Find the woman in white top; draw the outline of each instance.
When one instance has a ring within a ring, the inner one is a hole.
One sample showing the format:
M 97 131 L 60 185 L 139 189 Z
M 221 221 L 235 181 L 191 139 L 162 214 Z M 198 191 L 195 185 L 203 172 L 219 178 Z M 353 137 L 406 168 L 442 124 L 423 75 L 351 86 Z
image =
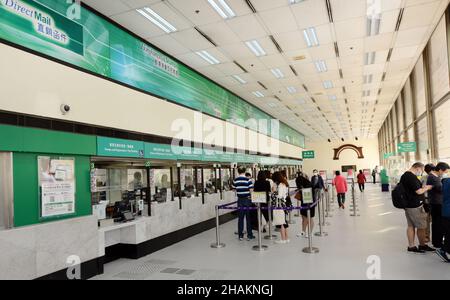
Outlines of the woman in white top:
M 277 207 L 286 207 L 286 201 L 288 194 L 288 187 L 289 185 L 285 177 L 279 172 L 275 172 L 272 176 L 272 178 L 277 187 L 276 199 L 278 203 Z M 284 211 L 284 224 L 280 225 L 277 225 L 277 228 L 280 228 L 281 238 L 280 240 L 276 241 L 276 243 L 281 244 L 289 243 L 287 228 L 289 227 L 288 223 L 286 219 L 287 211 Z

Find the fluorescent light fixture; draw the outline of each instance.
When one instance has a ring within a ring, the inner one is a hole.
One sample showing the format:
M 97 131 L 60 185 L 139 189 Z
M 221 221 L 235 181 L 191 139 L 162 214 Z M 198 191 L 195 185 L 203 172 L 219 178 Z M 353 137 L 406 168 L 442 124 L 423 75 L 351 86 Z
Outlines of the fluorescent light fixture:
M 305 1 L 303 0 L 289 0 L 289 4 L 295 4 Z
M 264 96 L 264 94 L 259 91 L 255 91 L 257 92 L 253 92 L 253 95 L 257 97 L 258 98 L 263 98 Z
M 367 84 L 372 83 L 373 79 L 373 75 L 371 74 L 369 75 L 364 75 L 364 84 Z
M 327 72 L 328 71 L 326 63 L 324 60 L 318 60 L 314 62 L 316 68 L 319 73 Z
M 275 69 L 271 69 L 272 74 L 278 79 L 283 78 L 284 78 L 284 75 L 280 69 L 276 68 Z
M 137 9 L 138 14 L 139 13 L 147 19 L 167 33 L 176 32 L 177 30 L 174 26 L 151 9 L 147 7 L 146 7 L 142 9 Z
M 297 91 L 298 90 L 294 87 L 287 87 L 288 92 L 292 94 L 295 94 Z
M 375 14 L 377 15 L 368 16 L 367 21 L 367 36 L 374 36 L 379 34 L 380 32 L 381 14 Z
M 307 102 L 302 98 L 301 98 L 297 100 L 297 103 L 301 104 L 305 104 Z
M 323 85 L 325 89 L 330 89 L 334 87 L 333 82 L 329 80 L 325 81 L 324 80 Z
M 259 43 L 255 40 L 251 40 L 253 41 L 247 41 L 246 44 L 255 55 L 259 57 L 260 56 L 265 56 L 266 54 L 266 53 Z
M 367 91 L 363 91 L 363 97 L 367 97 L 371 95 L 371 91 L 369 90 L 365 90 Z
M 320 45 L 318 40 L 316 31 L 314 27 L 310 27 L 308 28 L 303 30 L 303 33 L 305 41 L 308 47 L 312 47 Z
M 273 102 L 269 102 L 271 103 L 268 103 L 268 106 L 272 108 L 274 108 L 278 106 L 278 104 Z
M 204 50 L 202 51 L 196 52 L 196 54 L 200 56 L 202 58 L 209 63 L 214 65 L 216 64 L 220 64 L 220 61 L 218 60 L 213 56 L 206 51 Z
M 336 101 L 337 100 L 337 96 L 333 95 L 328 96 L 329 100 L 332 101 Z
M 208 1 L 210 4 L 217 12 L 222 18 L 226 19 L 235 17 L 236 15 L 232 9 L 230 7 L 225 1 L 226 0 L 217 0 L 218 3 L 217 4 L 215 0 L 208 0 Z
M 365 62 L 364 60 L 365 65 L 375 64 L 373 63 L 375 63 L 376 53 L 377 52 L 369 52 L 365 54 Z
M 234 78 L 239 82 L 242 84 L 246 84 L 247 82 L 239 76 L 237 75 L 233 75 L 233 79 Z

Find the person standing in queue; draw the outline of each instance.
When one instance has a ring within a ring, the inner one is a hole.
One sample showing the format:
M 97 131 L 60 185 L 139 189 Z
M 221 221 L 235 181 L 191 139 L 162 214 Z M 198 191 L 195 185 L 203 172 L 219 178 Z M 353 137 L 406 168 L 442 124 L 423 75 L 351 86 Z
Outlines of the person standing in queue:
M 274 207 L 281 207 L 286 208 L 286 200 L 288 196 L 288 189 L 289 185 L 287 181 L 283 175 L 279 172 L 275 172 L 272 177 L 273 180 L 277 187 L 277 190 L 274 197 L 276 202 Z M 290 242 L 288 235 L 287 229 L 289 226 L 287 220 L 287 213 L 288 212 L 284 211 L 284 224 L 276 226 L 280 229 L 281 236 L 280 240 L 275 241 L 278 244 L 285 244 Z
M 428 251 L 434 251 L 434 249 L 428 246 L 426 239 L 427 218 L 427 214 L 424 209 L 423 204 L 425 199 L 424 195 L 427 191 L 431 190 L 432 186 L 423 185 L 419 179 L 422 175 L 424 170 L 424 164 L 417 162 L 407 171 L 401 176 L 399 183 L 403 185 L 405 192 L 407 203 L 405 210 L 405 214 L 408 226 L 407 229 L 407 237 L 409 245 L 407 251 L 411 253 L 424 253 Z M 419 242 L 419 247 L 415 247 L 415 238 L 417 234 Z
M 424 195 L 424 199 L 423 206 L 425 211 L 427 215 L 427 220 L 426 237 L 425 239 L 426 243 L 432 242 L 431 241 L 431 220 L 432 222 L 431 213 L 431 207 L 428 193 L 427 191 Z M 427 185 L 428 178 L 431 173 L 435 168 L 435 164 L 426 164 L 424 168 L 425 174 L 424 174 L 419 178 L 421 182 L 422 186 Z
M 341 175 L 340 171 L 336 171 L 335 174 L 336 175 L 332 183 L 336 190 L 338 202 L 340 208 L 345 209 L 345 197 L 348 190 L 347 180 L 346 180 L 344 176 Z
M 244 223 L 244 219 L 246 219 L 247 233 L 247 240 L 251 240 L 255 238 L 252 232 L 252 227 L 249 208 L 251 208 L 252 204 L 251 199 L 251 191 L 253 188 L 253 184 L 251 180 L 244 175 L 246 171 L 245 167 L 239 167 L 238 170 L 239 176 L 233 181 L 233 187 L 236 191 L 238 203 L 239 210 L 238 225 L 238 230 L 239 240 L 242 241 L 244 237 L 243 233 Z
M 373 184 L 376 184 L 376 177 L 378 173 L 378 166 L 377 166 L 372 170 Z
M 258 174 L 257 179 L 254 184 L 254 191 L 257 192 L 266 192 L 267 197 L 266 198 L 266 203 L 262 203 L 261 206 L 262 210 L 262 214 L 267 222 L 269 219 L 268 215 L 269 213 L 267 209 L 268 205 L 268 201 L 270 201 L 271 186 L 269 181 L 267 180 L 265 171 L 259 171 Z M 265 227 L 264 229 L 263 233 L 264 231 L 265 233 Z
M 437 164 L 433 171 L 432 170 L 428 176 L 426 184 L 432 186 L 432 189 L 428 193 L 429 202 L 431 207 L 432 227 L 432 235 L 431 233 L 433 247 L 438 248 L 443 248 L 443 241 L 444 233 L 443 235 L 442 216 L 442 206 L 443 202 L 442 185 L 442 180 L 445 174 L 447 174 L 450 167 L 447 163 L 442 162 Z
M 311 225 L 309 222 L 309 219 L 307 213 L 307 209 L 309 205 L 303 203 L 303 199 L 302 198 L 301 205 L 302 208 L 300 213 L 302 217 L 302 223 L 301 232 L 296 236 L 299 237 L 303 237 L 308 238 L 308 226 L 311 226 L 311 232 L 313 231 L 315 214 L 315 210 L 316 206 L 310 208 Z M 305 177 L 303 173 L 299 173 L 297 179 L 296 177 L 296 182 L 297 188 L 299 193 L 302 193 L 302 190 L 306 188 L 312 188 L 312 183 Z
M 365 188 L 365 183 L 367 180 L 362 170 L 360 170 L 358 175 L 357 176 L 357 180 L 360 191 L 360 192 L 364 192 Z

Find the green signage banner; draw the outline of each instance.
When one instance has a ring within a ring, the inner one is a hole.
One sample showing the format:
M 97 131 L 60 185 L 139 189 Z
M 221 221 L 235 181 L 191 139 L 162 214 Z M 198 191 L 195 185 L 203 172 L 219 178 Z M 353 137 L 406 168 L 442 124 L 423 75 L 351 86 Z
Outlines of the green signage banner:
M 315 152 L 313 151 L 303 151 L 302 155 L 303 159 L 314 159 L 315 157 Z
M 298 160 L 278 158 L 274 157 L 269 157 L 239 153 L 230 153 L 216 150 L 196 148 L 175 146 L 165 144 L 147 143 L 136 141 L 102 137 L 97 137 L 97 156 L 141 158 L 167 160 L 177 160 L 215 162 L 240 163 L 255 163 L 265 165 L 299 165 L 302 163 Z
M 279 128 L 272 128 L 271 116 L 204 77 L 193 70 L 175 61 L 146 43 L 123 30 L 82 6 L 79 19 L 72 20 L 67 17 L 67 11 L 72 2 L 51 0 L 0 0 L 0 39 L 13 43 L 80 68 L 119 82 L 193 109 L 242 125 L 244 121 L 252 119 L 267 121 L 267 128 L 258 130 L 258 122 L 249 122 L 248 128 L 271 136 L 285 142 L 304 148 L 304 136 L 284 123 L 280 123 Z M 136 13 L 136 18 L 143 17 Z
M 396 155 L 394 154 L 396 153 L 392 152 L 390 153 L 385 153 L 384 155 L 384 159 L 387 159 Z
M 113 138 L 97 137 L 97 155 L 100 156 L 123 157 L 140 158 L 144 158 L 144 143 L 142 142 L 129 140 L 117 139 Z
M 400 143 L 397 145 L 397 149 L 398 153 L 404 153 L 417 152 L 417 143 L 415 142 L 406 142 L 404 143 Z

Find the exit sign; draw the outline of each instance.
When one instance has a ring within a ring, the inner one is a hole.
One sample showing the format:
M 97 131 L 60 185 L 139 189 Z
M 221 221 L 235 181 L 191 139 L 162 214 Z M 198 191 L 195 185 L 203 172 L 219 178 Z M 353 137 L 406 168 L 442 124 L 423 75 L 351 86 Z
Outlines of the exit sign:
M 315 157 L 315 152 L 313 151 L 303 151 L 302 155 L 303 159 L 314 159 Z

